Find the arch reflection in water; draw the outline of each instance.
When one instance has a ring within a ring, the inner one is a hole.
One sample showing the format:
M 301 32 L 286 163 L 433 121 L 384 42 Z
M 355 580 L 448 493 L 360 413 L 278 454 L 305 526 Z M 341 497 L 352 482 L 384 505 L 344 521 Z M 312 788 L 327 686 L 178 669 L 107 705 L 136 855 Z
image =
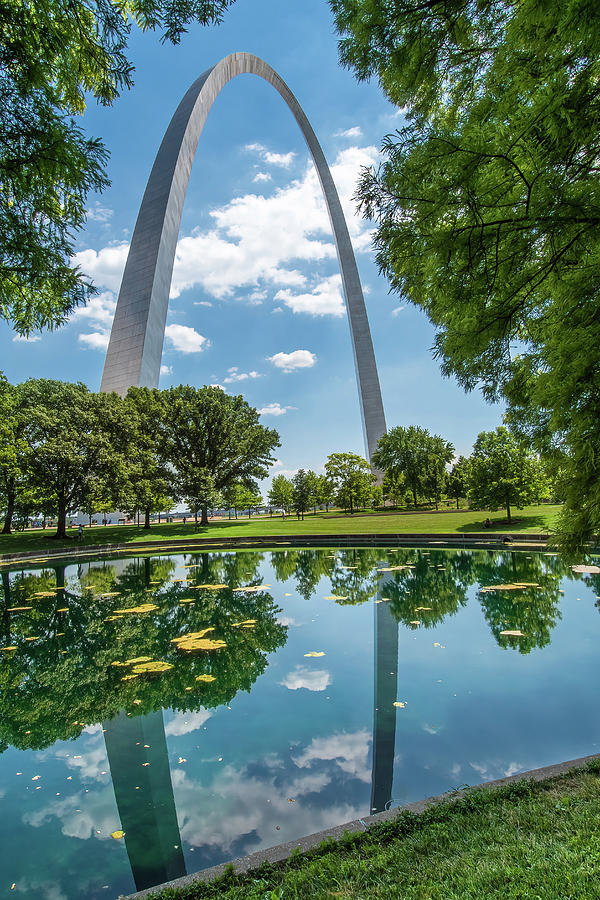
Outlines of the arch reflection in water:
M 136 889 L 141 890 L 185 875 L 186 871 L 173 793 L 164 727 L 162 709 L 142 717 L 130 718 L 123 712 L 113 719 L 104 723 L 106 748 L 119 816 Z

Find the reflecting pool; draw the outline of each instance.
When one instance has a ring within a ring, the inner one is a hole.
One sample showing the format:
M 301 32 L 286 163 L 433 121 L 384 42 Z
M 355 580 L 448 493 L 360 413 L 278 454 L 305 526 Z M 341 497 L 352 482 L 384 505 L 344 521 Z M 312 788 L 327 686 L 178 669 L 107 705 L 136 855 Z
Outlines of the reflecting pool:
M 38 568 L 0 568 L 0 742 L 1 864 L 0 896 L 48 898 L 112 898 L 358 817 L 458 787 L 600 751 L 600 719 L 597 707 L 600 574 L 575 571 L 550 553 L 467 550 L 337 548 L 197 553 L 38 564 Z

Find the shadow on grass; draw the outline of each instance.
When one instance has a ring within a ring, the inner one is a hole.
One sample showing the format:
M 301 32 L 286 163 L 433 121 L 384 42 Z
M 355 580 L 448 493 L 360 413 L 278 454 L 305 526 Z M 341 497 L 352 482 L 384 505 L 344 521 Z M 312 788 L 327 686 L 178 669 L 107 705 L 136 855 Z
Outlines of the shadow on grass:
M 509 533 L 523 531 L 529 529 L 535 529 L 540 533 L 548 534 L 549 530 L 546 518 L 542 515 L 531 515 L 523 514 L 512 517 L 510 523 L 506 517 L 498 518 L 490 518 L 491 524 L 487 529 L 485 526 L 485 516 L 480 520 L 457 526 L 456 531 L 461 533 L 478 532 L 493 532 Z

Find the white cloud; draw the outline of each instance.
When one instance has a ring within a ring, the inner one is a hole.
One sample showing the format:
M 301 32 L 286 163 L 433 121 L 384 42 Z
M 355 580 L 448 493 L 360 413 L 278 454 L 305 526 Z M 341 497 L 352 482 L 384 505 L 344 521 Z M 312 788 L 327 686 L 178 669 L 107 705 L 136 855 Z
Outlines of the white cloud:
M 113 293 L 109 291 L 105 291 L 92 297 L 87 304 L 76 308 L 71 317 L 71 320 L 76 322 L 82 320 L 92 326 L 97 326 L 109 331 L 111 327 L 116 307 L 116 301 Z
M 211 307 L 214 305 L 209 301 L 196 301 L 192 304 L 195 306 Z
M 341 291 L 341 276 L 336 274 L 320 282 L 310 292 L 295 294 L 288 289 L 278 291 L 274 297 L 275 301 L 282 301 L 295 313 L 307 313 L 314 316 L 324 316 L 329 315 L 337 317 L 343 316 L 345 312 L 345 306 Z
M 326 670 L 315 670 L 302 666 L 297 666 L 294 670 L 288 674 L 280 684 L 290 690 L 306 689 L 310 691 L 319 692 L 324 691 L 332 681 L 330 673 Z
M 162 364 L 160 368 L 160 375 L 163 376 L 169 376 L 173 374 L 173 367 L 168 365 Z
M 113 209 L 103 207 L 96 201 L 94 207 L 85 211 L 88 219 L 102 223 L 108 222 L 113 215 Z
M 227 765 L 219 768 L 210 781 L 191 778 L 182 766 L 171 773 L 182 841 L 194 847 L 207 846 L 218 848 L 225 855 L 237 855 L 272 846 L 274 840 L 286 841 L 344 822 L 350 821 L 360 814 L 359 809 L 344 801 L 339 791 L 334 796 L 341 798 L 323 806 L 313 800 L 310 795 L 318 794 L 332 781 L 329 772 L 308 771 L 292 775 L 281 771 L 278 759 L 272 757 L 261 760 L 267 772 L 262 776 Z M 297 802 L 291 804 L 287 798 L 294 798 Z M 274 831 L 275 822 L 280 830 Z
M 267 359 L 277 367 L 288 373 L 303 368 L 310 368 L 315 365 L 317 358 L 315 354 L 307 350 L 296 350 L 289 353 L 281 352 L 275 354 Z
M 165 726 L 165 734 L 168 736 L 180 736 L 188 734 L 200 729 L 205 722 L 211 717 L 212 713 L 205 708 L 201 707 L 197 712 L 177 712 L 174 716 Z
M 406 307 L 403 305 L 394 308 L 391 314 L 394 317 L 398 316 L 402 310 L 403 311 Z
M 261 374 L 254 370 L 247 373 L 239 372 L 238 367 L 232 367 L 228 369 L 228 374 L 224 379 L 225 384 L 245 381 L 249 379 L 255 379 L 261 377 Z
M 285 415 L 288 410 L 296 409 L 291 406 L 286 406 L 282 407 L 278 402 L 274 402 L 258 410 L 259 415 L 269 415 L 278 416 Z
M 284 292 L 280 302 L 293 310 L 314 315 L 343 315 L 342 301 L 333 278 L 323 280 L 323 275 L 315 271 L 315 262 L 335 262 L 336 255 L 330 225 L 317 175 L 312 163 L 308 159 L 300 175 L 266 196 L 256 193 L 248 193 L 210 211 L 212 225 L 207 229 L 196 229 L 178 240 L 170 297 L 175 298 L 187 289 L 198 288 L 209 298 L 221 299 L 234 298 L 253 303 L 263 299 L 271 289 Z M 331 169 L 340 197 L 355 250 L 361 252 L 371 250 L 371 227 L 356 213 L 356 204 L 352 199 L 361 167 L 377 163 L 378 151 L 374 146 L 348 146 L 337 155 Z M 105 314 L 118 291 L 129 247 L 126 241 L 95 250 L 88 248 L 75 255 L 72 261 L 101 288 L 112 292 L 105 304 Z M 289 154 L 273 154 L 261 145 L 250 145 L 252 149 L 275 164 L 274 159 L 288 160 Z M 208 299 L 197 303 L 207 305 Z
M 355 126 L 345 130 L 341 130 L 336 132 L 336 136 L 344 137 L 349 138 L 361 138 L 363 133 L 362 130 L 359 126 Z
M 175 350 L 185 354 L 198 353 L 210 346 L 210 342 L 203 336 L 198 333 L 193 327 L 176 324 L 170 324 L 165 329 L 165 335 Z
M 117 294 L 119 289 L 129 249 L 129 242 L 122 242 L 117 244 L 111 244 L 97 252 L 92 249 L 86 249 L 75 254 L 72 260 L 73 264 L 79 266 L 82 272 L 92 279 L 97 286 L 107 288 Z
M 296 152 L 289 152 L 285 154 L 277 153 L 269 151 L 264 145 L 255 143 L 246 145 L 245 150 L 252 152 L 256 152 L 266 164 L 278 166 L 286 168 L 290 167 L 296 155 Z M 267 180 L 263 176 L 260 180 Z M 260 179 L 254 178 L 255 181 Z M 259 175 L 264 174 L 259 172 Z
M 271 181 L 272 177 L 269 173 L 259 172 L 253 177 L 253 182 L 258 183 Z
M 334 760 L 339 767 L 345 772 L 366 782 L 371 782 L 371 770 L 367 767 L 371 734 L 365 730 L 352 733 L 337 733 L 325 738 L 314 738 L 309 746 L 298 756 L 292 757 L 297 766 L 301 768 L 309 767 L 315 760 Z
M 32 343 L 40 341 L 41 337 L 38 335 L 31 335 L 27 336 L 16 334 L 12 339 L 13 342 L 21 342 Z
M 108 346 L 110 336 L 108 332 L 92 332 L 90 333 L 85 333 L 78 336 L 79 341 L 91 349 L 105 351 Z

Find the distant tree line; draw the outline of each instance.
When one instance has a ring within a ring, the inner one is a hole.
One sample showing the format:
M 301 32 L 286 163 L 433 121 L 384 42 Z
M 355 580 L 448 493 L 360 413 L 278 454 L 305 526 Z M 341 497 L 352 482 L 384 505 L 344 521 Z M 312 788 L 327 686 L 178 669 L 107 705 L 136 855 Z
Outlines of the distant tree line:
M 114 393 L 93 393 L 84 385 L 35 378 L 13 387 L 5 379 L 0 382 L 0 509 L 4 510 L 4 533 L 10 533 L 15 516 L 45 515 L 58 519 L 56 537 L 66 537 L 67 515 L 77 510 L 93 512 L 118 508 L 132 515 L 141 510 L 147 528 L 153 512 L 170 508 L 177 501 L 184 501 L 196 518 L 200 512 L 202 524 L 208 523 L 208 510 L 221 503 L 242 506 L 257 504 L 257 480 L 265 477 L 273 461 L 272 450 L 280 445 L 278 432 L 259 423 L 259 413 L 240 396 L 228 396 L 221 388 L 180 386 L 165 390 L 132 387 L 124 399 Z
M 381 485 L 366 459 L 352 453 L 333 453 L 325 461 L 325 475 L 301 469 L 290 479 L 281 474 L 274 477 L 268 496 L 269 502 L 287 513 L 292 512 L 303 518 L 305 512 L 318 506 L 327 509 L 333 504 L 351 513 L 360 508 L 381 506 L 385 502 L 395 507 L 417 507 L 432 503 L 437 510 L 442 499 L 452 499 L 459 509 L 461 500 L 468 500 L 471 508 L 492 510 L 505 508 L 510 522 L 513 509 L 551 497 L 553 487 L 540 459 L 526 448 L 504 427 L 479 434 L 470 457 L 456 457 L 453 444 L 421 427 L 413 426 L 405 428 L 400 426 L 392 429 L 381 438 L 373 458 L 373 466 L 383 474 Z

